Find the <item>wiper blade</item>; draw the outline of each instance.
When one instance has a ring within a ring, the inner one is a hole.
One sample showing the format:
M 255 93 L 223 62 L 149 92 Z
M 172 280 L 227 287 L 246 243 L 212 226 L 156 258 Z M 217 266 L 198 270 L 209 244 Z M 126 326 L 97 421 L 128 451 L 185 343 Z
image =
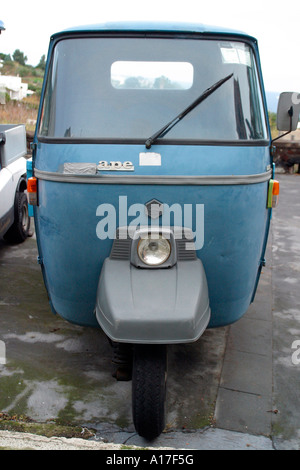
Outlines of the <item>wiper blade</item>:
M 232 73 L 219 81 L 207 89 L 193 102 L 183 111 L 163 127 L 150 137 L 146 140 L 145 145 L 147 149 L 150 149 L 152 144 L 160 137 L 162 137 L 165 135 L 181 120 L 190 112 L 221 86 L 235 74 Z

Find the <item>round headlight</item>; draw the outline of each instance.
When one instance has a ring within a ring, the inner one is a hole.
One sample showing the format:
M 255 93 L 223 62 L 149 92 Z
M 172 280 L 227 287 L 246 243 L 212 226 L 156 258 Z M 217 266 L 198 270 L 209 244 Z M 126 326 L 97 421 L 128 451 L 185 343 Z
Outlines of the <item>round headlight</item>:
M 150 236 L 143 238 L 139 241 L 137 250 L 139 258 L 146 264 L 150 266 L 154 266 L 163 264 L 169 257 L 171 252 L 171 246 L 168 240 L 160 235 L 156 235 L 155 237 L 151 238 L 151 234 Z

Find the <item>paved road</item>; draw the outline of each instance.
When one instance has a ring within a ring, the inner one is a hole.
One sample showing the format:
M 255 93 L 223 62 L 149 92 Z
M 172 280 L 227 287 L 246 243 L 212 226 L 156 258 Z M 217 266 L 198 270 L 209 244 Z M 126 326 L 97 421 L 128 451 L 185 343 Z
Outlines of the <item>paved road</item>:
M 296 175 L 283 175 L 278 178 L 281 184 L 281 191 L 279 207 L 274 211 L 273 225 L 272 260 L 273 327 L 273 377 L 274 383 L 273 406 L 278 412 L 273 418 L 273 426 L 272 430 L 277 448 L 300 450 L 300 291 L 299 287 L 300 279 L 300 174 Z
M 280 205 L 273 213 L 272 228 L 267 251 L 267 264 L 263 271 L 255 302 L 241 320 L 230 327 L 207 331 L 196 344 L 169 347 L 168 411 L 166 432 L 150 445 L 154 447 L 167 447 L 193 449 L 299 449 L 300 410 L 299 403 L 300 367 L 296 341 L 300 341 L 299 279 L 300 263 L 300 220 L 299 175 L 278 175 L 281 185 Z M 39 267 L 36 262 L 36 243 L 33 237 L 17 248 L 0 243 L 0 311 L 1 319 L 0 340 L 6 349 L 6 364 L 0 364 L 0 411 L 8 417 L 15 415 L 24 416 L 41 423 L 57 421 L 61 423 L 88 427 L 96 430 L 95 440 L 127 445 L 150 446 L 147 442 L 135 434 L 131 418 L 131 383 L 117 382 L 110 376 L 112 371 L 110 346 L 101 331 L 72 325 L 53 315 L 49 307 Z M 4 435 L 0 433 L 0 448 L 4 440 Z

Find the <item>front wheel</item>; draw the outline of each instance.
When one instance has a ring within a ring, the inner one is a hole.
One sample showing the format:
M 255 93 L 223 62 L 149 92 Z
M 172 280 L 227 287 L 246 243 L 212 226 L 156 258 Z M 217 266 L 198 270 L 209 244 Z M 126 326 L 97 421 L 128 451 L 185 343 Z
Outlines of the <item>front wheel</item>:
M 4 237 L 5 240 L 12 243 L 22 243 L 28 237 L 30 226 L 30 219 L 28 209 L 27 195 L 23 192 L 18 192 L 15 199 L 14 218 L 14 222 Z
M 132 399 L 133 421 L 137 432 L 141 436 L 147 439 L 151 440 L 159 436 L 163 430 L 165 426 L 166 390 L 167 366 L 167 350 L 165 345 L 135 345 L 133 359 L 132 382 Z

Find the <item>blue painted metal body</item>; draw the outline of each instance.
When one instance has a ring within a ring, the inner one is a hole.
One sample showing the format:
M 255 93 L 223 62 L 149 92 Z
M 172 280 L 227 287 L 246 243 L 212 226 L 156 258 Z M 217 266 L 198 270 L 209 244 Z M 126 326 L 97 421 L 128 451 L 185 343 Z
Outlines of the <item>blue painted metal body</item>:
M 94 312 L 98 281 L 104 259 L 109 256 L 113 240 L 101 240 L 97 237 L 96 228 L 100 218 L 95 214 L 99 204 L 108 203 L 114 205 L 118 217 L 119 195 L 126 196 L 128 206 L 137 202 L 143 204 L 154 198 L 167 204 L 204 204 L 204 245 L 197 253 L 204 266 L 208 283 L 211 311 L 210 327 L 222 326 L 237 321 L 247 310 L 254 296 L 264 255 L 269 226 L 271 211 L 266 208 L 268 181 L 254 184 L 228 185 L 120 185 L 91 184 L 48 181 L 40 179 L 38 183 L 39 206 L 34 209 L 39 256 L 52 309 L 67 320 L 81 325 L 98 326 Z M 269 145 L 163 145 L 156 144 L 154 151 L 162 155 L 162 165 L 158 167 L 139 166 L 139 152 L 145 152 L 145 146 L 136 144 L 69 143 L 65 144 L 40 142 L 36 133 L 34 141 L 33 167 L 46 172 L 56 172 L 61 164 L 69 162 L 130 161 L 135 165 L 135 175 L 252 175 L 264 173 L 271 164 Z M 190 26 L 174 25 L 108 25 L 103 26 L 83 27 L 71 31 L 153 31 L 158 29 L 173 32 L 186 30 L 209 35 L 217 34 L 226 36 L 235 34 L 240 38 L 243 34 L 195 25 Z M 50 58 L 54 40 L 72 32 L 68 31 L 53 36 L 50 45 L 49 56 Z M 245 35 L 248 41 L 252 40 L 255 50 L 257 46 L 255 40 Z

